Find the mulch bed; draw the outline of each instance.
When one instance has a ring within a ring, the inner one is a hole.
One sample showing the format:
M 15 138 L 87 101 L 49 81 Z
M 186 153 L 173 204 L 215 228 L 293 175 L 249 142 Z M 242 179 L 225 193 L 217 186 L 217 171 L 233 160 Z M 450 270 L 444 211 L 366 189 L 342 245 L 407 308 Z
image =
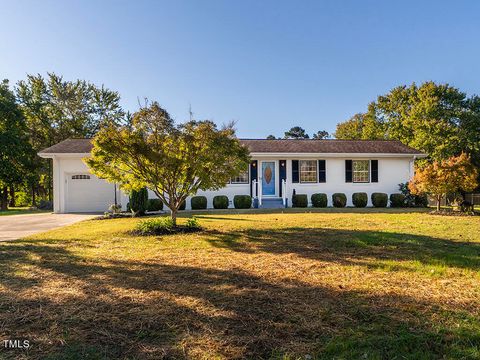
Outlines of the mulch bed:
M 435 210 L 428 213 L 431 215 L 450 216 L 480 216 L 480 212 L 475 211 L 471 212 L 465 212 L 450 210 L 452 209 L 446 210 L 445 209 L 439 211 Z
M 133 230 L 129 233 L 136 236 L 141 236 L 162 235 L 170 235 L 182 233 L 190 233 L 199 232 L 203 230 L 201 227 L 189 227 L 182 225 L 177 225 L 176 227 L 172 228 L 166 228 L 152 232 L 146 232 L 135 230 Z
M 119 213 L 111 214 L 111 213 L 107 215 L 102 215 L 94 218 L 93 220 L 106 220 L 122 218 L 129 218 L 133 217 L 132 213 L 130 212 L 121 212 L 123 213 Z

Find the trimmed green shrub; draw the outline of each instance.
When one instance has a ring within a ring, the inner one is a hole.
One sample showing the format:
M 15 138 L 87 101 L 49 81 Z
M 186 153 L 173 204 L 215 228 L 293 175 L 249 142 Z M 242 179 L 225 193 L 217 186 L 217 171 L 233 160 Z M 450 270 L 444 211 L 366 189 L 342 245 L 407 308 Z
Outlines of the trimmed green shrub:
M 368 197 L 367 193 L 361 192 L 359 193 L 353 193 L 352 197 L 352 201 L 355 207 L 362 208 L 362 207 L 366 207 L 368 202 Z
M 194 216 L 186 220 L 186 222 L 185 227 L 193 229 L 191 228 L 199 229 L 200 227 L 200 225 L 197 218 Z
M 345 207 L 347 202 L 347 198 L 345 194 L 343 193 L 336 193 L 332 194 L 332 202 L 334 207 L 341 208 Z
M 134 231 L 141 235 L 151 235 L 162 234 L 167 233 L 173 231 L 174 227 L 172 219 L 169 217 L 161 217 L 159 218 L 153 218 L 140 221 L 136 224 Z
M 172 219 L 169 217 L 157 217 L 155 218 L 151 218 L 144 220 L 138 222 L 135 226 L 133 233 L 137 235 L 160 235 L 165 234 L 184 233 L 193 232 L 201 230 L 201 227 L 197 219 L 194 217 L 187 219 L 185 225 L 180 225 L 174 226 Z
M 247 195 L 235 195 L 233 200 L 235 209 L 247 209 L 251 208 L 252 202 L 251 196 Z
M 218 195 L 220 196 L 214 196 L 213 201 L 213 207 L 216 209 L 227 209 L 229 205 L 229 200 L 227 196 L 223 195 Z
M 385 193 L 372 193 L 371 198 L 372 203 L 374 207 L 386 207 L 388 203 L 388 195 Z
M 328 199 L 326 194 L 324 193 L 316 193 L 311 195 L 311 200 L 313 208 L 314 207 L 318 207 L 320 208 L 327 207 L 328 203 Z
M 292 206 L 295 207 L 300 208 L 304 208 L 308 207 L 308 198 L 306 194 L 296 194 L 292 196 Z
M 191 209 L 194 210 L 199 210 L 206 209 L 207 207 L 207 198 L 204 196 L 193 196 L 191 199 Z
M 148 192 L 146 188 L 142 188 L 141 190 L 135 191 L 137 190 L 132 190 L 130 194 L 130 198 L 129 200 L 130 206 L 130 210 L 136 214 L 140 216 L 144 216 L 147 209 L 148 197 Z
M 400 193 L 395 193 L 390 195 L 390 206 L 393 207 L 403 207 L 406 205 L 405 202 L 405 195 L 404 195 Z
M 420 195 L 416 195 L 415 198 L 415 206 L 417 207 L 421 207 L 425 208 L 428 207 L 428 198 L 427 194 L 422 194 Z
M 152 198 L 154 199 L 148 199 L 147 206 L 147 211 L 151 212 L 164 210 L 163 209 L 163 204 L 162 200 L 157 198 Z
M 186 208 L 186 201 L 183 201 L 178 209 L 179 210 L 185 210 Z

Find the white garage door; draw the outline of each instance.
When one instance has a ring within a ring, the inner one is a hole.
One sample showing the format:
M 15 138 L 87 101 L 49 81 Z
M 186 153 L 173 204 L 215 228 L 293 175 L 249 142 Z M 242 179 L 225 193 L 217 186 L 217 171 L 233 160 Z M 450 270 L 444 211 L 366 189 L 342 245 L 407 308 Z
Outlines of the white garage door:
M 74 173 L 70 174 L 66 174 L 66 202 L 65 204 L 66 212 L 103 212 L 108 210 L 109 205 L 114 203 L 115 191 L 114 185 L 98 178 L 92 174 L 84 173 Z

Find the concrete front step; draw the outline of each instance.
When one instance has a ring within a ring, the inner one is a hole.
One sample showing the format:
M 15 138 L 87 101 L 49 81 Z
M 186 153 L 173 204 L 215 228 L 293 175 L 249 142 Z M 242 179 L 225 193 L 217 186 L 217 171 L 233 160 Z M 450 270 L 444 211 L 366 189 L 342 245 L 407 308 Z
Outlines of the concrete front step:
M 284 208 L 283 201 L 282 203 L 282 198 L 263 198 L 262 201 L 262 206 L 261 204 L 260 208 L 272 209 L 279 208 Z

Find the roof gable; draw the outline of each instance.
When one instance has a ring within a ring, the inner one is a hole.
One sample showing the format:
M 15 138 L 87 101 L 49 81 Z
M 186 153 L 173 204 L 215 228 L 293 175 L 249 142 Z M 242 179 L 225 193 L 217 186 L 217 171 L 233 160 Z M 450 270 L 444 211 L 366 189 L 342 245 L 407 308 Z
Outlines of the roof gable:
M 76 153 L 83 154 L 90 153 L 93 146 L 90 139 L 67 139 L 63 141 L 40 151 L 39 154 L 57 154 Z

